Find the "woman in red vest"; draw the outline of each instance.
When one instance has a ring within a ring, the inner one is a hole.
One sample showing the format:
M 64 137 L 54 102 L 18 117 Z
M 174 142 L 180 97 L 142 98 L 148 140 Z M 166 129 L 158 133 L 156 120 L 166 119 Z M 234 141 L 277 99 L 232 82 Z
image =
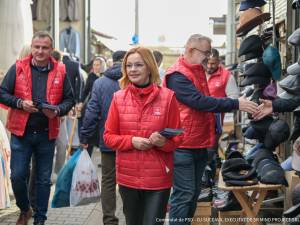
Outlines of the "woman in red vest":
M 125 216 L 127 225 L 146 225 L 163 224 L 166 212 L 170 191 L 172 185 L 173 169 L 173 151 L 178 147 L 181 142 L 182 136 L 178 135 L 168 139 L 158 133 L 165 128 L 180 128 L 180 117 L 176 99 L 173 91 L 159 86 L 160 80 L 158 68 L 152 53 L 149 49 L 142 47 L 134 47 L 126 53 L 122 66 L 122 71 L 123 75 L 120 81 L 121 90 L 115 93 L 110 108 L 105 127 L 104 140 L 107 145 L 116 151 L 116 177 L 123 203 L 123 209 Z

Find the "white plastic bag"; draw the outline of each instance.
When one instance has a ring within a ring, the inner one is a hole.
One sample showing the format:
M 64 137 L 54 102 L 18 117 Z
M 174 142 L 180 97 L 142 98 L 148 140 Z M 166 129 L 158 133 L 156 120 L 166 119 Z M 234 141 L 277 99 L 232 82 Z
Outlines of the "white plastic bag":
M 100 190 L 98 178 L 96 169 L 92 162 L 92 161 L 86 150 L 83 150 L 80 155 L 73 173 L 71 190 L 70 193 L 70 206 L 75 206 L 98 202 L 100 198 Z

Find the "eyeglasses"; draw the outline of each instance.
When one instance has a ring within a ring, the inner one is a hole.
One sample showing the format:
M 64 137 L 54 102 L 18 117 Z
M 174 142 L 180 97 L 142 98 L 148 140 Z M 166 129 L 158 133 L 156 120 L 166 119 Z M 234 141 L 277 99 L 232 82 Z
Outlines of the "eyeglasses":
M 134 64 L 126 64 L 126 68 L 127 70 L 131 70 L 133 68 L 140 69 L 144 67 L 146 65 L 142 63 L 136 63 Z
M 192 48 L 198 51 L 202 54 L 207 57 L 209 57 L 213 54 L 212 53 L 211 51 L 203 51 L 197 48 Z

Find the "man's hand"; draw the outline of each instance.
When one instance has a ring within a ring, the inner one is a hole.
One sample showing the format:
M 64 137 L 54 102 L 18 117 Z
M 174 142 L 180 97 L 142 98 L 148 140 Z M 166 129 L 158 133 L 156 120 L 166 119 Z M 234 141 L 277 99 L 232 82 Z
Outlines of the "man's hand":
M 243 96 L 238 99 L 239 103 L 239 110 L 247 112 L 253 114 L 257 112 L 257 109 L 258 105 L 254 102 L 248 100 Z
M 258 111 L 252 115 L 254 120 L 259 120 L 263 118 L 268 115 L 270 115 L 273 111 L 272 101 L 268 100 L 260 99 L 261 104 L 258 107 Z
M 42 112 L 50 119 L 52 119 L 57 116 L 57 112 L 49 109 L 42 109 Z
M 132 139 L 132 143 L 134 147 L 135 148 L 139 150 L 147 150 L 153 147 L 153 146 L 150 141 L 149 139 L 140 137 L 133 137 Z
M 166 143 L 167 139 L 163 136 L 158 133 L 160 132 L 155 132 L 151 134 L 149 138 L 150 141 L 152 145 L 159 147 L 161 147 Z
M 28 100 L 23 100 L 22 103 L 22 109 L 27 112 L 31 113 L 38 112 L 38 110 L 34 105 L 32 101 Z

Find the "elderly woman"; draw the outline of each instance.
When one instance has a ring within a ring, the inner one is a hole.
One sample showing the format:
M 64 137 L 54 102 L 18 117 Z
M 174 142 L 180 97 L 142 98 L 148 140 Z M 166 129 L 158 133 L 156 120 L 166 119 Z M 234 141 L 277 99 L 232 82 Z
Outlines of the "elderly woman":
M 182 136 L 178 135 L 167 139 L 159 133 L 165 128 L 180 128 L 180 117 L 176 99 L 174 94 L 171 90 L 159 87 L 160 81 L 158 68 L 152 53 L 149 49 L 142 47 L 134 47 L 126 53 L 122 66 L 122 71 L 123 75 L 120 81 L 121 90 L 115 93 L 110 108 L 105 127 L 104 140 L 107 145 L 116 151 L 116 177 L 123 203 L 123 209 L 125 216 L 127 225 L 140 225 L 163 224 L 167 208 L 167 205 L 172 184 L 173 168 L 173 152 L 181 142 Z
M 94 82 L 100 77 L 102 76 L 106 69 L 106 64 L 105 60 L 101 57 L 96 57 L 93 61 L 92 69 L 87 78 L 85 88 L 84 86 L 83 99 L 84 103 L 81 118 L 83 118 L 84 117 L 87 104 L 91 97 L 91 94 Z M 92 156 L 93 150 L 94 147 L 99 145 L 99 131 L 98 126 L 93 136 L 89 140 L 88 145 L 89 143 L 87 150 L 90 156 Z M 80 127 L 82 123 L 82 121 L 81 120 L 80 123 Z

